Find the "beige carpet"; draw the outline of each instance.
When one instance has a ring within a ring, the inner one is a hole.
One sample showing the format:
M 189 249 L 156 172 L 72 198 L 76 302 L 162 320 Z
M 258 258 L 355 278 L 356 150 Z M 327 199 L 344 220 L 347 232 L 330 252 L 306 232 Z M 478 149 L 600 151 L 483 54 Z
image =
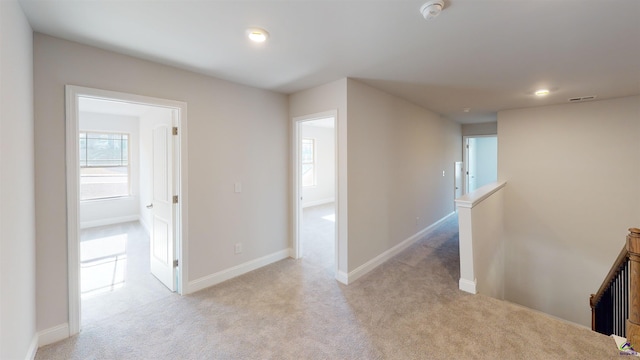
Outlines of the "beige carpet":
M 343 286 L 334 280 L 326 261 L 315 262 L 311 256 L 305 260 L 285 260 L 189 296 L 173 295 L 130 311 L 115 315 L 83 331 L 79 336 L 39 349 L 35 359 L 607 359 L 620 358 L 611 338 L 509 303 L 478 295 L 470 295 L 456 289 L 459 276 L 457 221 L 453 218 L 410 248 L 351 285 Z M 578 299 L 576 306 L 587 306 L 586 299 Z

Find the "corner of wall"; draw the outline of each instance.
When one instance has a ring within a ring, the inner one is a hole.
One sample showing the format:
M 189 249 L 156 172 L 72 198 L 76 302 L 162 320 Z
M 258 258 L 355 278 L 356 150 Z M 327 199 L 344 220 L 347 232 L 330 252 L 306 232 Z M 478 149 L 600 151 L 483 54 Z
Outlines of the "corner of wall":
M 9 359 L 33 358 L 37 342 L 36 331 L 36 259 L 35 204 L 34 183 L 35 179 L 34 160 L 34 111 L 33 32 L 24 14 L 18 1 L 0 1 L 0 42 L 2 46 L 0 53 L 0 154 L 19 154 L 20 158 L 5 156 L 0 158 L 0 255 L 0 358 Z

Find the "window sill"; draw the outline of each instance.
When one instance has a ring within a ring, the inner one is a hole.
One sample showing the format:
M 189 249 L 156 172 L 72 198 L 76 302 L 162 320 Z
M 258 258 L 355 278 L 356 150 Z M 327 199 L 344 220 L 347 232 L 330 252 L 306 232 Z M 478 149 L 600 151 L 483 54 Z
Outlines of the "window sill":
M 121 201 L 133 199 L 136 196 L 130 195 L 126 196 L 121 196 L 105 198 L 88 199 L 84 200 L 80 200 L 80 203 L 91 203 L 100 202 L 117 201 Z

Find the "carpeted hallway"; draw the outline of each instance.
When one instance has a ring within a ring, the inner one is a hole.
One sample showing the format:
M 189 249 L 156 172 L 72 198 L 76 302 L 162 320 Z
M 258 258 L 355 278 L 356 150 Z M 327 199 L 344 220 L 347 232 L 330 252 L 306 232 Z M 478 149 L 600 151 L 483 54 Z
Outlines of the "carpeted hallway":
M 39 349 L 35 359 L 607 359 L 619 358 L 613 339 L 515 305 L 483 296 L 466 294 L 457 289 L 459 275 L 457 219 L 451 218 L 407 250 L 351 285 L 345 286 L 335 281 L 327 258 L 309 256 L 302 260 L 287 259 L 197 293 L 183 297 L 174 294 L 133 310 L 114 315 L 70 339 Z M 308 245 L 309 251 L 316 251 L 316 245 Z M 586 301 L 575 306 L 588 306 Z

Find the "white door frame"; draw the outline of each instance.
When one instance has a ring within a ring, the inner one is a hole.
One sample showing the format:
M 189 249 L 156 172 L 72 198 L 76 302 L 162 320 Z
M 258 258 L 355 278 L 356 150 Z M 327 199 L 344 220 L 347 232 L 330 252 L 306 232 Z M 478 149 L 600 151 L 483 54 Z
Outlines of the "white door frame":
M 469 177 L 469 139 L 477 137 L 478 136 L 464 136 L 463 139 L 463 194 L 469 193 L 469 182 L 470 184 Z
M 301 229 L 302 205 L 300 200 L 302 193 L 300 158 L 301 123 L 330 117 L 334 118 L 335 159 L 334 163 L 335 169 L 334 191 L 335 199 L 335 209 L 336 213 L 335 220 L 335 277 L 339 281 L 348 285 L 348 275 L 346 269 L 346 247 L 347 242 L 346 235 L 346 200 L 347 196 L 346 187 L 346 175 L 344 174 L 346 167 L 346 125 L 339 121 L 337 110 L 332 110 L 293 118 L 292 127 L 292 192 L 293 226 L 292 257 L 298 259 L 302 257 L 301 250 Z M 344 265 L 341 269 L 341 259 Z
M 178 135 L 174 140 L 174 176 L 175 186 L 179 200 L 176 209 L 174 234 L 175 238 L 176 256 L 179 262 L 177 270 L 177 292 L 183 295 L 188 293 L 187 281 L 188 276 L 187 201 L 187 149 L 181 145 L 186 142 L 187 128 L 187 104 L 182 102 L 98 89 L 70 85 L 66 85 L 65 89 L 66 97 L 66 166 L 67 200 L 68 283 L 69 327 L 69 336 L 77 334 L 80 330 L 80 316 L 81 312 L 79 238 L 79 141 L 79 120 L 78 99 L 82 97 L 101 99 L 174 109 L 177 114 L 173 126 L 178 127 Z

